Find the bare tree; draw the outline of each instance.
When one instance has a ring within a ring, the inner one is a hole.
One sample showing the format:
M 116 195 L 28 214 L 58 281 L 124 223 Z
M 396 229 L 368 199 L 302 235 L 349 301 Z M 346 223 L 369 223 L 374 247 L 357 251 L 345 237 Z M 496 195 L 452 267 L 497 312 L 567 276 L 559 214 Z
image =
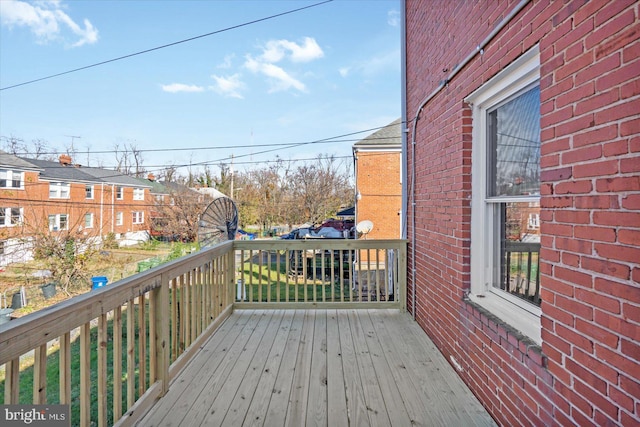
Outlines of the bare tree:
M 174 184 L 169 186 L 170 188 L 169 200 L 162 203 L 156 203 L 154 218 L 152 218 L 152 230 L 154 234 L 186 242 L 192 242 L 197 240 L 198 223 L 200 216 L 210 199 L 206 196 L 182 185 Z
M 34 223 L 25 226 L 29 228 L 28 237 L 28 243 L 32 246 L 35 259 L 43 263 L 44 268 L 50 271 L 52 280 L 61 286 L 62 290 L 68 293 L 70 289 L 78 289 L 88 284 L 89 275 L 86 271 L 86 263 L 98 249 L 99 241 L 96 237 L 87 236 L 82 233 L 81 223 L 83 216 L 76 216 L 78 219 L 76 223 L 59 223 L 60 229 L 53 228 L 49 223 L 49 219 L 43 215 L 33 214 Z M 70 217 L 65 216 L 65 222 Z
M 308 163 L 297 168 L 292 178 L 293 183 L 291 203 L 293 208 L 288 211 L 293 213 L 292 222 L 298 222 L 303 218 L 314 224 L 334 215 L 341 207 L 353 203 L 353 187 L 350 183 L 349 176 L 349 164 L 337 161 L 334 156 L 325 156 L 321 155 L 312 163 Z M 302 218 L 296 217 L 296 213 L 302 214 Z
M 17 137 L 13 135 L 8 136 L 10 137 L 2 136 L 0 138 L 2 142 L 2 146 L 3 150 L 11 154 L 16 156 L 23 155 L 27 152 L 27 148 L 24 140 Z
M 146 171 L 143 165 L 143 155 L 142 150 L 138 148 L 136 144 L 132 142 L 125 143 L 121 146 L 118 142 L 114 144 L 114 154 L 116 158 L 116 169 L 117 171 L 127 175 L 133 175 L 137 177 L 145 177 Z
M 52 161 L 56 161 L 56 156 L 46 140 L 40 139 L 34 139 L 31 143 L 31 148 L 29 149 L 30 157 L 37 159 L 47 160 Z

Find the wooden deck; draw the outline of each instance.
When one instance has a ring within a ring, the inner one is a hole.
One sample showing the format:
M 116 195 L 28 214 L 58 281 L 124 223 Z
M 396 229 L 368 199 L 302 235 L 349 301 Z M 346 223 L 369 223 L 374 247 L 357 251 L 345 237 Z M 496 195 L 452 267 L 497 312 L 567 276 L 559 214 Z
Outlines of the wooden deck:
M 138 426 L 198 426 L 202 425 L 321 426 L 375 425 L 390 426 L 489 426 L 495 423 L 449 365 L 427 336 L 407 314 L 394 310 L 240 310 L 233 313 L 207 342 L 171 385 L 167 394 L 138 422 Z

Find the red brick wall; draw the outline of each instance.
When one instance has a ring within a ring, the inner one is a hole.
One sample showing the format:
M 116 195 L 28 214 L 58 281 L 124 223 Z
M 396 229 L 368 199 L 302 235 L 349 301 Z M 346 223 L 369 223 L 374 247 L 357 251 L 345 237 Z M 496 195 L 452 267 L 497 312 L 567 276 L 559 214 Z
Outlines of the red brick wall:
M 416 133 L 416 243 L 409 246 L 415 255 L 416 281 L 409 284 L 409 296 L 415 284 L 417 299 L 415 317 L 448 359 L 451 355 L 462 367 L 460 374 L 499 423 L 506 425 L 637 425 L 640 421 L 640 135 L 640 45 L 639 2 L 621 1 L 532 1 L 422 110 Z M 538 346 L 484 310 L 462 299 L 470 284 L 471 114 L 463 99 L 536 43 L 540 44 L 541 72 L 542 204 L 541 217 L 542 348 Z M 419 105 L 515 5 L 515 1 L 471 2 L 430 2 L 407 0 L 407 119 L 412 120 Z
M 374 229 L 366 238 L 375 239 L 400 238 L 400 218 L 402 186 L 401 185 L 400 168 L 401 152 L 358 151 L 357 156 L 357 175 L 356 179 L 357 189 L 361 196 L 356 205 L 356 222 L 367 220 L 374 222 Z
M 148 189 L 145 189 L 144 201 L 133 200 L 133 187 L 124 187 L 123 200 L 117 200 L 110 185 L 94 184 L 94 199 L 86 199 L 86 183 L 70 183 L 70 199 L 50 199 L 49 194 L 49 181 L 40 180 L 37 172 L 25 172 L 24 189 L 0 189 L 0 204 L 4 207 L 23 207 L 24 221 L 23 226 L 0 227 L 0 239 L 20 237 L 32 234 L 38 231 L 48 230 L 48 215 L 61 214 L 69 214 L 69 229 L 76 231 L 80 225 L 87 236 L 97 236 L 100 232 L 100 219 L 102 218 L 103 226 L 102 230 L 104 235 L 110 232 L 120 233 L 150 229 L 150 207 L 154 204 Z M 144 224 L 132 224 L 132 211 L 144 211 Z M 94 213 L 93 228 L 89 229 L 85 228 L 84 217 L 86 213 Z M 115 212 L 123 211 L 123 226 L 115 226 Z

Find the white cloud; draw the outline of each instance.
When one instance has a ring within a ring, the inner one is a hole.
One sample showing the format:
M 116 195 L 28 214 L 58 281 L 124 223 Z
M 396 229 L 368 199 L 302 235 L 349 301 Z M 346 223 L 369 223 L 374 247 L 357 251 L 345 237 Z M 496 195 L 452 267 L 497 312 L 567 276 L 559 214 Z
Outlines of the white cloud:
M 400 69 L 400 49 L 385 52 L 381 52 L 376 55 L 359 61 L 349 66 L 342 67 L 338 70 L 342 77 L 347 77 L 347 76 L 355 73 L 366 76 L 371 76 L 392 70 L 395 71 Z
M 188 85 L 180 83 L 174 83 L 170 84 L 161 86 L 163 91 L 171 93 L 187 92 L 190 93 L 199 92 L 203 92 L 204 88 L 200 86 L 194 85 Z
M 324 53 L 314 38 L 305 37 L 303 44 L 298 44 L 294 42 L 286 40 L 272 40 L 268 42 L 263 49 L 262 60 L 269 63 L 275 63 L 281 61 L 289 53 L 289 59 L 293 62 L 309 62 L 323 57 Z
M 292 88 L 302 92 L 306 92 L 306 86 L 300 81 L 296 79 L 279 66 L 261 60 L 257 60 L 248 55 L 247 54 L 245 64 L 246 68 L 255 73 L 261 74 L 269 78 L 270 86 L 269 93 L 272 93 L 280 91 L 285 91 Z
M 234 75 L 227 77 L 212 75 L 211 77 L 215 80 L 216 84 L 215 86 L 211 86 L 212 90 L 221 95 L 234 98 L 243 99 L 243 95 L 239 92 L 244 89 L 245 85 L 240 79 L 240 74 L 234 74 Z
M 62 2 L 58 0 L 48 0 L 32 3 L 16 0 L 1 0 L 0 13 L 0 23 L 9 27 L 28 27 L 37 38 L 38 43 L 45 43 L 56 40 L 66 40 L 62 33 L 66 26 L 79 39 L 71 43 L 72 48 L 97 42 L 98 38 L 98 31 L 88 19 L 83 19 L 83 28 L 64 12 Z
M 217 65 L 217 68 L 224 69 L 230 69 L 232 65 L 232 61 L 235 57 L 235 54 L 225 55 L 223 62 Z
M 390 26 L 397 27 L 400 25 L 400 13 L 399 11 L 391 10 L 392 11 L 388 11 L 387 21 Z

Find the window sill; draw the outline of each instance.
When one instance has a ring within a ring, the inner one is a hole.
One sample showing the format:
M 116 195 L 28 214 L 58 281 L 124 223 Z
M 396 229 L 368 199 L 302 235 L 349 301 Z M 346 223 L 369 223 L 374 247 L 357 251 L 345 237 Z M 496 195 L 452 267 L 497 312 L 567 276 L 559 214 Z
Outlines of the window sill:
M 526 310 L 517 304 L 494 293 L 488 292 L 482 296 L 470 294 L 469 299 L 490 312 L 507 324 L 518 330 L 538 344 L 542 345 L 540 317 L 541 313 L 540 308 L 533 306 Z

